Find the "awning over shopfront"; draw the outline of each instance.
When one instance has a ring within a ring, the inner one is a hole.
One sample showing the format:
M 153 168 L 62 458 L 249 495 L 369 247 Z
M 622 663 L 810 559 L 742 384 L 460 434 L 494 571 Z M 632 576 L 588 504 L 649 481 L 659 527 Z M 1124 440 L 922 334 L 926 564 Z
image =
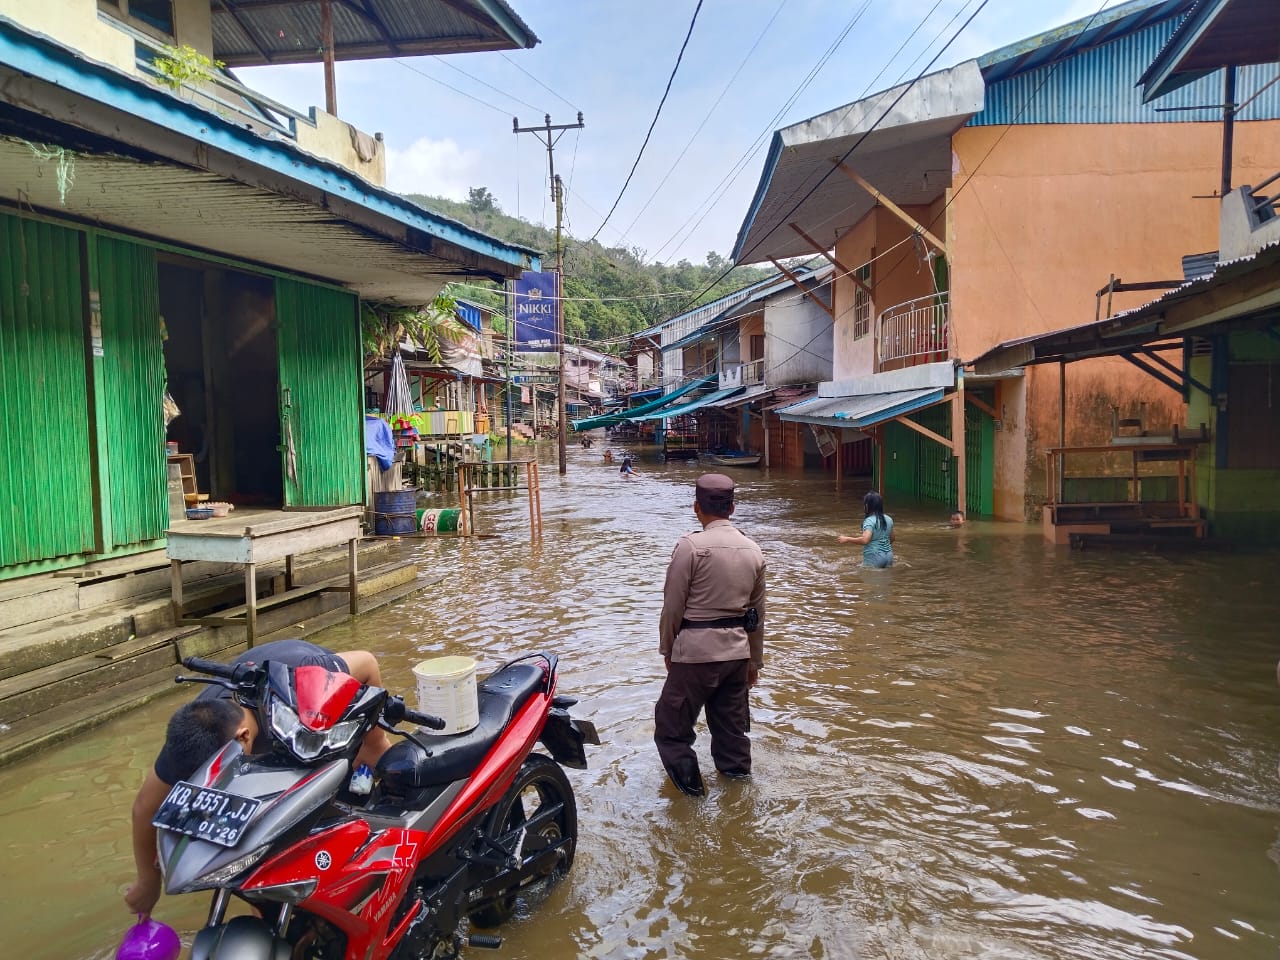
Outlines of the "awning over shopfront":
M 860 429 L 878 424 L 932 405 L 944 400 L 945 390 L 939 387 L 839 398 L 812 397 L 776 410 L 780 419 L 835 428 Z
M 1280 284 L 1275 279 L 1280 268 L 1280 244 L 1275 244 L 1250 257 L 1218 265 L 1214 272 L 1191 280 L 1143 306 L 1098 321 L 1001 343 L 972 361 L 977 374 L 997 373 L 1022 366 L 1053 362 L 1068 362 L 1101 356 L 1120 356 L 1154 346 L 1162 341 L 1177 342 L 1190 335 L 1205 337 L 1250 323 L 1263 330 L 1280 322 Z
M 637 417 L 634 412 L 626 418 L 633 421 L 663 419 L 673 417 L 692 412 L 703 407 L 708 406 L 742 392 L 744 388 L 740 386 L 736 386 L 709 393 L 690 401 L 674 406 L 668 406 Z
M 707 385 L 717 378 L 710 376 L 688 381 L 680 387 L 661 397 L 646 404 L 627 410 L 621 410 L 571 422 L 572 427 L 576 432 L 611 426 L 632 419 L 644 419 L 636 414 L 643 415 L 668 405 L 696 389 Z
M 876 205 L 878 199 L 835 167 L 839 159 L 900 206 L 931 204 L 949 185 L 952 166 L 951 136 L 984 107 L 984 82 L 976 61 L 968 61 L 776 131 L 753 202 L 741 227 L 732 255 L 734 261 L 745 264 L 814 254 L 814 246 L 800 231 L 827 244 L 834 243 L 838 231 L 858 222 Z
M 722 398 L 706 405 L 710 407 L 725 408 L 737 407 L 755 400 L 762 399 L 772 396 L 775 390 L 765 385 L 759 384 L 744 388 L 742 393 Z

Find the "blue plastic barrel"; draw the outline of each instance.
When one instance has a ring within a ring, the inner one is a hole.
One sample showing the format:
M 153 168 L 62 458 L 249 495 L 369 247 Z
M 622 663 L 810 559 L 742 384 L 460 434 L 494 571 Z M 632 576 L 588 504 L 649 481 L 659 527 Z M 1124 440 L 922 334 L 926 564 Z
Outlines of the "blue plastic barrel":
M 415 490 L 374 492 L 374 533 L 380 535 L 390 535 L 411 534 L 416 531 L 416 500 L 417 494 Z

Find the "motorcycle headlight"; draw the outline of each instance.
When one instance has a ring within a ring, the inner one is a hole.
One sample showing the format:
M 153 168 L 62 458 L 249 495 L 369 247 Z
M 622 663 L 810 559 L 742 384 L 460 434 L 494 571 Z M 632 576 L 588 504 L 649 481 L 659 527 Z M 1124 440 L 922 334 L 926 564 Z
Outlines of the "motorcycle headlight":
M 270 707 L 270 719 L 272 731 L 290 750 L 300 760 L 311 761 L 328 752 L 340 751 L 348 747 L 360 731 L 361 722 L 357 720 L 341 722 L 327 730 L 319 731 L 311 730 L 303 724 L 294 710 L 278 698 L 273 698 Z
M 220 886 L 230 881 L 262 860 L 271 848 L 269 844 L 260 847 L 222 867 L 199 878 L 199 886 Z

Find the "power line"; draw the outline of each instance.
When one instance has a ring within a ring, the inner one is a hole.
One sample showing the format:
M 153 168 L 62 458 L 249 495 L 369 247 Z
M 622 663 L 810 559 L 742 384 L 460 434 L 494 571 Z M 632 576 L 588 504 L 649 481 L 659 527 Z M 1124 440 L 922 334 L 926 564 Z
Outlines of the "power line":
M 475 82 L 508 98 L 513 101 L 536 111 L 542 109 L 526 101 L 469 73 L 440 56 L 432 56 L 435 60 Z
M 688 30 L 663 94 L 635 161 L 620 191 L 604 221 L 600 225 L 589 240 L 595 240 L 621 201 L 643 155 L 670 91 L 704 0 L 698 0 Z
M 777 219 L 781 224 L 789 219 L 858 148 L 866 139 L 895 108 L 911 89 L 946 51 L 985 7 L 990 0 L 983 0 L 978 6 L 946 43 L 912 81 L 905 86 L 874 122 L 834 164 L 788 209 L 787 213 Z M 726 270 L 708 285 L 699 296 L 708 291 L 731 271 Z M 747 257 L 764 242 L 768 235 L 765 235 L 743 254 Z
M 805 77 L 771 119 L 712 191 L 710 196 L 703 203 L 698 205 L 684 222 L 655 253 L 655 259 L 673 242 L 677 239 L 702 208 L 704 204 L 709 204 L 689 233 L 695 231 L 741 173 L 780 120 L 806 90 L 843 42 L 870 5 L 871 0 L 866 0 L 861 8 L 857 10 L 838 35 L 810 69 Z
M 580 108 L 569 101 L 537 77 L 522 67 L 505 53 L 500 53 L 501 57 L 540 86 L 569 106 L 577 112 Z
M 774 12 L 721 91 L 719 95 L 677 157 L 649 197 L 625 230 L 624 235 L 630 232 L 649 207 L 686 154 L 726 95 L 741 72 L 789 0 L 781 0 Z
M 394 62 L 399 64 L 409 70 L 416 73 L 425 78 L 443 86 L 494 111 L 507 116 L 509 112 L 429 74 L 398 58 L 392 58 Z

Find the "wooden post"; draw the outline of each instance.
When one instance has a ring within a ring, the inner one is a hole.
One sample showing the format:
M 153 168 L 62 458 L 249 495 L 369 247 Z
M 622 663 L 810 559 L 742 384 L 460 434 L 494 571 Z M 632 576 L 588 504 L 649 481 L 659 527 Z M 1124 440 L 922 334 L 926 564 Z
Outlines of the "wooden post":
M 294 556 L 291 554 L 286 556 L 285 561 L 285 585 L 286 589 L 292 589 L 294 586 Z
M 357 547 L 358 541 L 355 537 L 348 541 L 349 565 L 348 575 L 349 611 L 354 617 L 358 612 L 358 552 Z
M 469 536 L 468 509 L 468 501 L 465 480 L 466 463 L 459 463 L 457 467 L 458 487 L 460 495 L 459 500 L 460 507 L 459 516 L 459 532 L 461 536 Z
M 882 494 L 885 488 L 885 446 L 884 442 L 885 432 L 884 426 L 880 426 L 875 434 L 875 438 L 877 449 L 877 484 Z
M 965 392 L 963 368 L 956 367 L 956 386 L 953 398 L 952 423 L 952 440 L 956 471 L 957 503 L 952 506 L 952 510 L 959 510 L 967 516 L 969 512 L 967 498 L 966 430 L 965 421 Z
M 256 639 L 257 616 L 256 575 L 256 563 L 250 562 L 245 565 L 244 579 L 246 602 L 246 631 L 247 647 L 252 648 Z
M 873 198 L 940 251 L 946 254 L 946 245 L 938 238 L 850 167 L 839 161 L 833 161 L 835 165 L 840 171 L 870 194 Z
M 182 560 L 172 559 L 170 563 L 171 583 L 171 603 L 175 622 L 182 621 L 184 614 L 183 586 L 181 572 Z
M 1065 448 L 1065 412 L 1066 390 L 1066 361 L 1059 361 L 1059 448 Z M 1055 471 L 1056 479 L 1056 485 L 1054 498 L 1056 503 L 1062 503 L 1064 491 L 1065 455 L 1061 455 L 1060 461 L 1061 469 Z
M 332 14 L 330 0 L 321 0 L 321 41 L 323 57 L 326 104 L 326 112 L 333 116 L 337 116 L 335 65 Z
M 834 429 L 831 432 L 835 440 L 835 489 L 840 492 L 842 484 L 842 429 Z

